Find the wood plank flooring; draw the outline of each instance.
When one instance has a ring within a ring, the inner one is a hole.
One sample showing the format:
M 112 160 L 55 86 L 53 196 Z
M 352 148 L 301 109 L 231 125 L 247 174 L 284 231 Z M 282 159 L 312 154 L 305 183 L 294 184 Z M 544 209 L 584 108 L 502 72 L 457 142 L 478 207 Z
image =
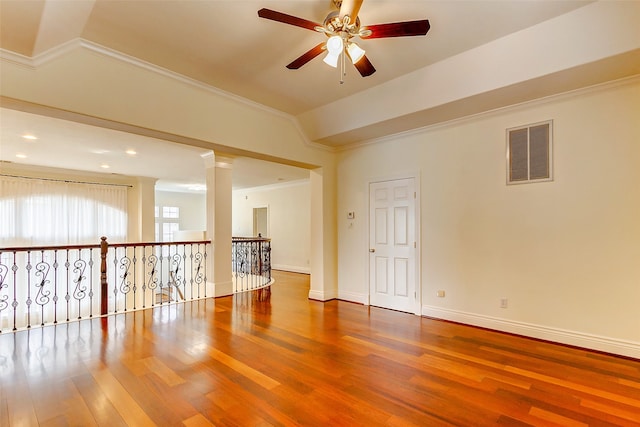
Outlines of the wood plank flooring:
M 267 302 L 248 294 L 170 306 L 116 316 L 0 335 L 0 426 L 7 426 L 363 426 L 528 426 L 640 426 L 640 361 L 586 351 L 382 309 L 338 301 L 324 303 L 308 300 L 308 276 L 274 271 L 277 281 Z

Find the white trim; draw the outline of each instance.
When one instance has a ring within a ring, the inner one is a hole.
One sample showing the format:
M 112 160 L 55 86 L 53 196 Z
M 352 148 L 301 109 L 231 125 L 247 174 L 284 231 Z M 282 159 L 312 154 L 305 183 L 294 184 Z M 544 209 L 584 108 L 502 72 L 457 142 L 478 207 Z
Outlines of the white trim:
M 599 351 L 640 359 L 640 343 L 573 331 L 505 319 L 433 306 L 424 305 L 421 310 L 424 316 L 432 317 L 495 330 L 574 346 Z
M 322 301 L 326 301 L 334 299 L 337 297 L 334 292 L 327 292 L 316 290 L 311 290 L 310 289 L 308 298 L 312 300 Z
M 370 305 L 369 300 L 370 296 L 365 293 L 360 293 L 338 290 L 338 299 L 350 302 L 357 303 L 365 305 Z
M 289 272 L 305 274 L 310 274 L 310 268 L 308 267 L 304 267 L 294 266 L 279 264 L 272 264 L 271 266 L 272 270 L 279 270 Z
M 32 59 L 26 56 L 10 51 L 0 48 L 0 59 L 3 61 L 10 62 L 30 69 L 35 71 L 35 66 Z

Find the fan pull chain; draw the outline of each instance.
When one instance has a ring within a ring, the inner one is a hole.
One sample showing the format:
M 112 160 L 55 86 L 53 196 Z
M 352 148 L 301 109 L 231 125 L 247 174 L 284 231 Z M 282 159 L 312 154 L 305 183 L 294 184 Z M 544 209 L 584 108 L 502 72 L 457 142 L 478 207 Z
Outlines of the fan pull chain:
M 343 84 L 344 82 L 344 78 L 346 75 L 346 69 L 345 62 L 346 52 L 343 47 L 343 49 L 341 57 L 341 71 L 340 84 Z

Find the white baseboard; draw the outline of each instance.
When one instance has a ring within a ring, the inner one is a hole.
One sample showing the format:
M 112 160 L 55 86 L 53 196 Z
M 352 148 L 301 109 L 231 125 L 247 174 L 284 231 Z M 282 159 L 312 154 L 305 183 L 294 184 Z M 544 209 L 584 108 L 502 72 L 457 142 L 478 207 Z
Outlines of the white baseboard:
M 307 267 L 302 267 L 285 265 L 277 264 L 272 264 L 271 268 L 273 269 L 271 270 L 278 270 L 290 272 L 306 274 L 310 274 L 310 269 Z
M 336 294 L 333 292 L 327 292 L 315 290 L 311 290 L 310 289 L 308 298 L 312 300 L 325 301 L 336 299 Z
M 209 282 L 206 284 L 211 284 L 213 285 L 214 295 L 216 297 L 226 296 L 234 294 L 233 293 L 233 281 L 227 281 L 225 282 L 219 282 L 213 283 Z
M 369 305 L 369 294 L 364 294 L 352 292 L 340 291 L 339 289 L 338 294 L 338 299 L 342 300 L 361 304 L 365 305 Z
M 599 351 L 640 359 L 640 343 L 578 332 L 515 321 L 453 310 L 433 306 L 423 305 L 421 315 L 426 316 L 510 333 L 584 348 Z

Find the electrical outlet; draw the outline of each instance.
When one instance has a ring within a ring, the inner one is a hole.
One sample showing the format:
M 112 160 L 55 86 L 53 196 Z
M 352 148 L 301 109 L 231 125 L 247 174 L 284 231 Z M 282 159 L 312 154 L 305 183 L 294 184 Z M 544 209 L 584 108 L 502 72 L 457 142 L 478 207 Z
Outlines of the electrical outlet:
M 506 298 L 501 298 L 500 303 L 500 308 L 508 308 L 508 299 Z
M 439 290 L 436 292 L 436 296 L 439 297 L 445 297 L 445 291 L 443 290 Z

